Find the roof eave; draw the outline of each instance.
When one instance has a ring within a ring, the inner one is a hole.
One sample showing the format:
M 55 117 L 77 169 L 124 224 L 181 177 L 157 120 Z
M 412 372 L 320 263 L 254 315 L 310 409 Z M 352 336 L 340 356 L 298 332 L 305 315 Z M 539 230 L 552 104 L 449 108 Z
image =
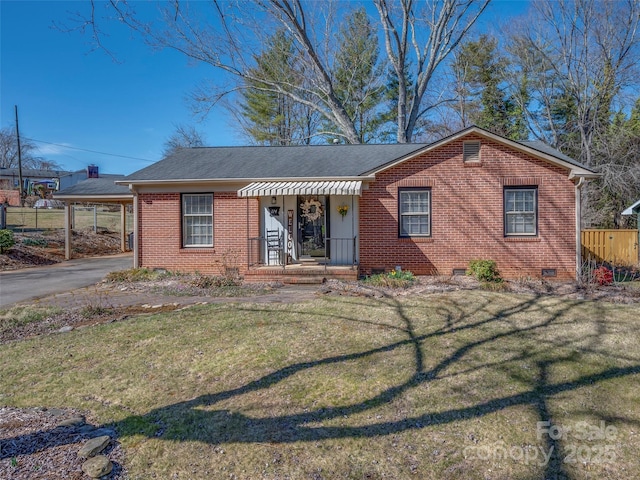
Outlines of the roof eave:
M 103 201 L 107 202 L 111 201 L 115 202 L 122 201 L 133 201 L 133 194 L 117 194 L 113 195 L 105 194 L 77 194 L 79 195 L 67 194 L 59 195 L 53 194 L 53 198 L 57 200 L 68 201 L 86 202 Z
M 635 203 L 623 211 L 621 215 L 626 216 L 630 216 L 635 214 L 636 213 L 640 213 L 640 200 Z
M 596 179 L 601 178 L 604 174 L 581 169 L 575 169 L 571 171 L 569 175 L 569 179 L 579 178 L 590 179 Z
M 249 183 L 258 182 L 291 182 L 306 181 L 313 182 L 336 181 L 372 181 L 376 177 L 372 175 L 365 175 L 361 176 L 343 176 L 321 177 L 271 177 L 249 178 L 221 178 L 199 179 L 176 179 L 154 180 L 121 180 L 114 182 L 119 185 L 131 186 L 167 185 L 190 184 L 198 183 L 227 184 Z

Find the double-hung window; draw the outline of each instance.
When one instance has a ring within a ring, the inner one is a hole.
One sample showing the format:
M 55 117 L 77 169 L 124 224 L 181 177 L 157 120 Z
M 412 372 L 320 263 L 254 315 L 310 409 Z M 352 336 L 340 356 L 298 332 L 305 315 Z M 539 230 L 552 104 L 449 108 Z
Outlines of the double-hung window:
M 419 236 L 426 237 L 431 236 L 431 190 L 426 188 L 412 188 L 408 189 L 399 189 L 399 233 L 400 237 L 408 237 Z
M 213 247 L 213 194 L 182 194 L 183 236 L 183 247 Z
M 537 187 L 524 187 L 522 188 L 505 188 L 504 193 L 504 224 L 505 236 L 535 236 L 538 234 L 537 215 Z

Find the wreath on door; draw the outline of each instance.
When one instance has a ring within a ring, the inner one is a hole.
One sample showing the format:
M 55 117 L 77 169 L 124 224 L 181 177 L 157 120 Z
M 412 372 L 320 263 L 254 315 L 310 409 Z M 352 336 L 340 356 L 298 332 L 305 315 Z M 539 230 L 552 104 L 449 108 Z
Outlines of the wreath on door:
M 308 221 L 312 222 L 323 216 L 323 211 L 322 204 L 316 199 L 309 199 L 302 203 L 300 206 L 302 210 L 302 214 Z

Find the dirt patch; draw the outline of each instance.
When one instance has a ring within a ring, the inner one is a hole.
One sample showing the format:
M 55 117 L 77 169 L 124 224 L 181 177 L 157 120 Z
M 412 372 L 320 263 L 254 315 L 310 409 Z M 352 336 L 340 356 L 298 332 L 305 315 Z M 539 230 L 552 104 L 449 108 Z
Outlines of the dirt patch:
M 65 261 L 65 240 L 64 229 L 32 232 L 14 232 L 15 245 L 0 255 L 0 271 L 13 270 L 37 266 L 49 265 Z M 120 234 L 100 228 L 96 233 L 91 229 L 85 230 L 74 230 L 72 238 L 72 253 L 75 258 L 110 255 L 121 253 Z

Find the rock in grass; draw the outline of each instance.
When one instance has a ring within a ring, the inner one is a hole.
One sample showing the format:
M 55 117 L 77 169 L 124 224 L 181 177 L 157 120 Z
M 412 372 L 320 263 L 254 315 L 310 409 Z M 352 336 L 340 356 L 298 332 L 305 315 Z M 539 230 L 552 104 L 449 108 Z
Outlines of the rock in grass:
M 91 458 L 84 462 L 82 466 L 82 471 L 90 477 L 93 478 L 99 478 L 110 473 L 113 467 L 112 463 L 106 456 L 102 455 L 98 455 Z
M 106 435 L 90 439 L 79 449 L 78 453 L 78 457 L 87 458 L 92 457 L 106 448 L 110 441 L 110 437 Z
M 59 426 L 80 426 L 84 424 L 86 419 L 82 416 L 75 416 L 70 418 L 69 418 L 62 421 L 57 425 Z

